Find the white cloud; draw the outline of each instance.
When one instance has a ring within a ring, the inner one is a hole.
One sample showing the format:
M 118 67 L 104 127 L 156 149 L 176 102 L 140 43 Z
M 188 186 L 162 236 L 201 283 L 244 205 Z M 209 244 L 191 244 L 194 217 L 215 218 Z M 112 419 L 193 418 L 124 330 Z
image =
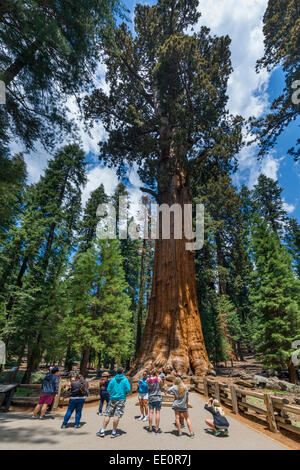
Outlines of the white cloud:
M 283 207 L 285 211 L 289 214 L 290 214 L 295 211 L 296 206 L 292 204 L 289 204 L 285 201 L 283 201 Z
M 73 97 L 67 100 L 66 106 L 69 110 L 68 114 L 70 118 L 74 120 L 78 127 L 77 137 L 80 139 L 82 148 L 86 154 L 94 155 L 94 160 L 98 161 L 97 155 L 99 152 L 99 142 L 106 138 L 106 133 L 102 124 L 100 123 L 95 123 L 94 127 L 87 131 L 83 121 L 80 117 L 79 110 L 76 100 Z M 28 183 L 36 183 L 47 166 L 48 160 L 53 157 L 55 150 L 70 142 L 70 139 L 67 140 L 58 144 L 56 148 L 51 153 L 46 151 L 44 147 L 39 143 L 35 144 L 35 148 L 32 152 L 27 152 L 22 142 L 16 141 L 11 143 L 10 147 L 12 154 L 24 152 L 24 156 L 27 167 L 28 177 Z M 105 75 L 106 69 L 104 64 L 99 63 L 94 80 L 95 87 L 101 87 L 105 93 L 109 93 L 109 86 L 105 81 Z
M 103 183 L 106 194 L 112 195 L 118 183 L 118 178 L 114 169 L 109 168 L 105 167 L 101 168 L 100 166 L 97 166 L 88 171 L 87 178 L 87 183 L 83 191 L 82 196 L 82 202 L 84 207 L 89 197 L 91 192 L 95 190 Z
M 255 68 L 257 60 L 262 57 L 264 50 L 262 20 L 267 4 L 267 0 L 207 0 L 200 2 L 199 9 L 202 14 L 199 24 L 209 26 L 212 34 L 221 35 L 229 35 L 231 39 L 231 57 L 233 68 L 233 72 L 229 79 L 228 92 L 229 99 L 228 108 L 232 114 L 240 114 L 246 119 L 252 116 L 258 117 L 264 113 L 268 107 L 268 96 L 267 91 L 270 75 L 264 70 L 257 74 Z M 239 166 L 238 172 L 233 178 L 235 184 L 246 184 L 251 188 L 256 184 L 258 176 L 262 173 L 276 179 L 281 160 L 277 160 L 271 155 L 266 156 L 261 163 L 257 161 L 257 146 L 253 144 L 252 146 L 243 148 L 238 156 Z
M 266 176 L 273 179 L 273 180 L 277 180 L 278 178 L 278 171 L 280 166 L 280 162 L 283 158 L 282 156 L 280 159 L 276 159 L 270 154 L 268 154 L 263 160 L 261 166 L 261 173 L 262 173 Z
M 207 0 L 200 2 L 199 9 L 202 15 L 198 24 L 208 26 L 211 30 L 211 34 L 222 35 L 229 35 L 232 41 L 230 46 L 232 57 L 232 62 L 234 70 L 230 78 L 228 91 L 229 95 L 229 110 L 234 114 L 240 114 L 247 119 L 252 115 L 259 116 L 267 106 L 268 98 L 265 92 L 268 82 L 269 74 L 263 70 L 260 74 L 256 73 L 255 68 L 256 62 L 263 54 L 264 48 L 262 26 L 262 20 L 267 4 L 267 0 Z M 258 96 L 254 96 L 256 91 L 260 92 Z

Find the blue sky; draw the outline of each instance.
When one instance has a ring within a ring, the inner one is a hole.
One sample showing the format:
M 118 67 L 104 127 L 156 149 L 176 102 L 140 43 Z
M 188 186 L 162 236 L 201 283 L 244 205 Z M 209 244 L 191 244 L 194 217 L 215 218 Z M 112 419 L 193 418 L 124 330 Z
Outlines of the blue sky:
M 284 82 L 283 74 L 280 67 L 270 74 L 264 70 L 258 74 L 254 71 L 256 62 L 263 54 L 262 18 L 267 5 L 267 0 L 200 0 L 199 8 L 202 16 L 196 29 L 203 25 L 210 27 L 213 34 L 220 35 L 228 34 L 232 40 L 231 46 L 232 60 L 234 70 L 229 82 L 229 99 L 228 108 L 232 114 L 240 114 L 246 118 L 253 116 L 259 117 L 268 111 L 272 99 L 281 94 Z M 290 216 L 296 217 L 300 223 L 300 197 L 299 193 L 300 173 L 300 163 L 296 163 L 287 155 L 287 151 L 296 140 L 299 133 L 300 118 L 298 122 L 288 127 L 279 139 L 275 149 L 260 162 L 256 160 L 257 150 L 255 145 L 244 148 L 238 156 L 239 164 L 239 170 L 233 177 L 234 184 L 238 186 L 244 183 L 252 188 L 261 172 L 277 180 L 283 189 L 283 199 Z M 103 183 L 107 192 L 111 194 L 118 181 L 113 169 L 104 168 L 100 165 L 96 156 L 98 152 L 98 142 L 106 137 L 100 122 L 92 131 L 91 136 L 87 135 L 81 124 L 80 133 L 89 164 L 88 183 L 83 192 L 83 203 L 87 200 L 90 192 Z M 36 182 L 45 168 L 49 157 L 42 148 L 38 148 L 36 152 L 26 155 L 26 160 L 30 181 Z M 140 194 L 138 190 L 140 183 L 136 171 L 132 170 L 129 175 L 131 197 L 138 200 Z M 124 3 L 130 11 L 132 21 L 135 3 L 154 4 L 156 0 L 125 0 Z M 96 86 L 107 88 L 105 81 L 105 68 L 100 64 L 95 82 Z M 76 115 L 77 109 L 75 102 L 70 102 L 69 106 L 72 116 Z M 21 151 L 20 145 L 16 144 L 11 150 Z

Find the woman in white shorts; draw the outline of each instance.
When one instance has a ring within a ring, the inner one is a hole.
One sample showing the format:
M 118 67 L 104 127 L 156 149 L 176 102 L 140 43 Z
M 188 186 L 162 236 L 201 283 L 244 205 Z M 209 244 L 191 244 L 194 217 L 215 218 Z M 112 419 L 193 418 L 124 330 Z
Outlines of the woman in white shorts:
M 147 421 L 148 417 L 148 393 L 147 378 L 147 374 L 145 370 L 143 373 L 143 377 L 139 379 L 138 384 L 138 389 L 139 395 L 138 395 L 140 407 L 141 416 L 137 419 Z

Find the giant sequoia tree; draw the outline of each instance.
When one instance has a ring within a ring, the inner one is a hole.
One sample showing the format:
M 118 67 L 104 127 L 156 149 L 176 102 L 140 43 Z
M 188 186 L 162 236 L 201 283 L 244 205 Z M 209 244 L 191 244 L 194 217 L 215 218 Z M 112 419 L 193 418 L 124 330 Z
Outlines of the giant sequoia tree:
M 137 5 L 135 11 L 135 37 L 123 23 L 116 32 L 116 46 L 106 49 L 107 80 L 110 86 L 109 96 L 100 89 L 94 91 L 85 101 L 86 116 L 92 120 L 101 120 L 108 132 L 108 140 L 101 144 L 101 158 L 104 163 L 117 166 L 120 173 L 133 164 L 138 166 L 140 176 L 160 204 L 190 204 L 192 200 L 189 184 L 190 174 L 201 170 L 201 164 L 209 159 L 213 165 L 221 160 L 227 161 L 238 150 L 240 143 L 240 118 L 230 117 L 226 111 L 227 96 L 226 91 L 228 78 L 231 71 L 229 37 L 212 37 L 204 26 L 198 33 L 186 34 L 187 28 L 196 24 L 200 15 L 197 9 L 199 0 L 159 0 L 154 7 Z M 189 373 L 204 374 L 211 368 L 204 344 L 196 295 L 194 257 L 193 253 L 185 249 L 186 239 L 175 239 L 172 225 L 170 239 L 162 239 L 161 234 L 156 242 L 152 291 L 147 321 L 141 346 L 132 373 L 137 373 L 140 368 L 155 366 L 183 374 Z

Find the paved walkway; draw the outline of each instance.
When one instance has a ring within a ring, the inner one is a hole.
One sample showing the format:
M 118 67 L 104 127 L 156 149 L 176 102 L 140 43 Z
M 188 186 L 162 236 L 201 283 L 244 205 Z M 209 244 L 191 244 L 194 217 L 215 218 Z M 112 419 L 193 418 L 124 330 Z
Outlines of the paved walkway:
M 30 419 L 30 413 L 0 413 L 0 450 L 56 449 L 67 450 L 97 450 L 101 449 L 112 450 L 138 449 L 163 450 L 202 450 L 207 449 L 212 450 L 217 449 L 246 450 L 282 450 L 287 448 L 237 421 L 230 418 L 230 437 L 216 437 L 205 432 L 206 425 L 203 420 L 211 415 L 203 409 L 205 401 L 196 394 L 190 394 L 190 401 L 191 405 L 190 414 L 196 438 L 190 440 L 185 427 L 182 438 L 176 435 L 174 423 L 174 413 L 170 407 L 163 407 L 161 414 L 161 424 L 162 434 L 149 433 L 144 429 L 148 423 L 136 421 L 135 417 L 139 414 L 139 407 L 135 405 L 138 397 L 130 397 L 126 404 L 126 411 L 120 423 L 121 435 L 112 440 L 110 434 L 112 427 L 110 422 L 105 438 L 100 438 L 95 435 L 102 423 L 103 418 L 96 415 L 97 407 L 87 407 L 83 409 L 82 419 L 83 427 L 79 429 L 74 428 L 74 416 L 72 416 L 67 429 L 60 429 L 64 413 L 59 412 L 43 421 Z

